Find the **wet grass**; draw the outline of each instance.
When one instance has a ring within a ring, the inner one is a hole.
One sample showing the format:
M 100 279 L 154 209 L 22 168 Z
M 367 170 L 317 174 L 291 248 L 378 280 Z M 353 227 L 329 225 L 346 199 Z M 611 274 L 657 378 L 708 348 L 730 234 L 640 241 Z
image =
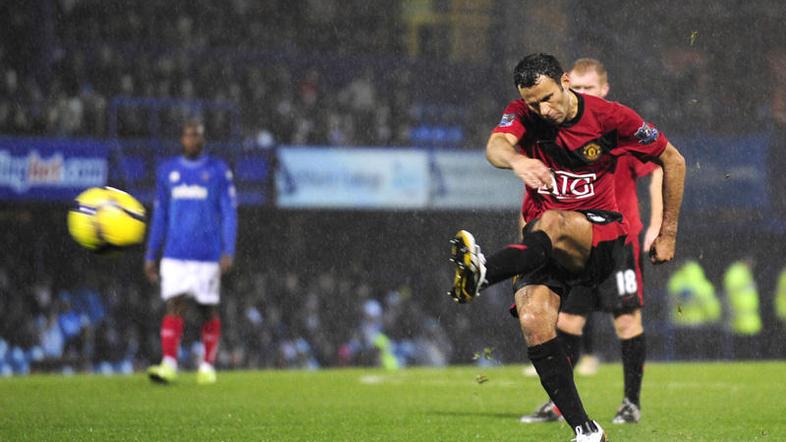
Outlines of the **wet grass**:
M 151 385 L 143 375 L 109 377 L 82 375 L 69 377 L 42 375 L 19 378 L 0 379 L 0 440 L 164 440 L 361 441 L 570 440 L 572 433 L 565 423 L 521 425 L 517 417 L 539 405 L 545 398 L 537 379 L 522 377 L 520 365 L 494 368 L 460 367 L 445 369 L 413 369 L 394 372 L 352 369 L 311 372 L 287 371 L 221 372 L 218 385 L 198 387 L 192 374 L 182 374 L 174 386 Z M 648 364 L 642 397 L 643 419 L 639 425 L 614 426 L 609 423 L 622 397 L 621 366 L 612 364 L 604 365 L 597 376 L 577 379 L 587 411 L 607 429 L 611 440 L 661 441 L 784 440 L 786 428 L 786 363 Z

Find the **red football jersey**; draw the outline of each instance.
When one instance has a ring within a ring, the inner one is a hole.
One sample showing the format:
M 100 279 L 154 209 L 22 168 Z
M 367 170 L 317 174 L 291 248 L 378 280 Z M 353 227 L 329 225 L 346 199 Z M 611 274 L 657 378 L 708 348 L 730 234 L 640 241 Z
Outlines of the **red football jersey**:
M 529 157 L 538 159 L 553 171 L 552 188 L 527 189 L 521 212 L 527 222 L 538 217 L 548 209 L 569 210 L 592 209 L 619 211 L 615 195 L 615 181 L 614 174 L 619 157 L 631 154 L 644 161 L 657 157 L 664 151 L 668 141 L 656 128 L 646 122 L 633 110 L 623 105 L 596 97 L 577 93 L 579 110 L 573 119 L 559 126 L 549 123 L 530 110 L 523 99 L 512 100 L 507 106 L 500 122 L 493 132 L 514 134 L 519 139 L 518 148 Z
M 631 155 L 625 155 L 618 159 L 617 169 L 615 173 L 615 180 L 616 198 L 619 210 L 623 217 L 628 222 L 630 233 L 637 236 L 641 231 L 643 227 L 639 210 L 636 182 L 637 178 L 651 174 L 658 167 L 655 163 L 649 162 L 643 162 Z

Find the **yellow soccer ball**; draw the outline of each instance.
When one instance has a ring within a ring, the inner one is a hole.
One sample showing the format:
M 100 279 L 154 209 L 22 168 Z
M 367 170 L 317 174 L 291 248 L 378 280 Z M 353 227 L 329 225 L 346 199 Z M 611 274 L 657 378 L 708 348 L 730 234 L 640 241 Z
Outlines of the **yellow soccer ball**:
M 131 195 L 121 190 L 110 187 L 95 187 L 86 190 L 76 197 L 74 205 L 69 211 L 67 220 L 69 232 L 76 242 L 87 249 L 98 253 L 113 250 L 121 249 L 141 243 L 144 239 L 145 229 L 145 210 L 143 205 Z

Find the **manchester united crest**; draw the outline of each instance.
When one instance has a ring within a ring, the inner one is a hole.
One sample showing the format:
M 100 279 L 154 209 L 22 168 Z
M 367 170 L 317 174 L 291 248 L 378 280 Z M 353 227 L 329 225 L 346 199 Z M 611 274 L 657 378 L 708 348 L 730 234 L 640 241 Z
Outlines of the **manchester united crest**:
M 597 160 L 600 156 L 602 152 L 601 146 L 594 142 L 588 144 L 582 148 L 581 152 L 584 158 L 588 161 L 593 162 Z

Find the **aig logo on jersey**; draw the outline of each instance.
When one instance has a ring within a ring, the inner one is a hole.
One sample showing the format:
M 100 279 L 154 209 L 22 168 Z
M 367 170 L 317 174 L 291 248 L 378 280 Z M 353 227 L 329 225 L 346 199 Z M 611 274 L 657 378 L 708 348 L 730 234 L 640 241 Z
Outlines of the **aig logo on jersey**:
M 556 199 L 568 201 L 573 200 L 577 200 L 591 197 L 595 195 L 594 188 L 594 182 L 597 178 L 597 175 L 593 173 L 585 174 L 577 174 L 561 171 L 553 171 L 551 190 L 544 187 L 538 189 L 539 194 L 550 195 Z

